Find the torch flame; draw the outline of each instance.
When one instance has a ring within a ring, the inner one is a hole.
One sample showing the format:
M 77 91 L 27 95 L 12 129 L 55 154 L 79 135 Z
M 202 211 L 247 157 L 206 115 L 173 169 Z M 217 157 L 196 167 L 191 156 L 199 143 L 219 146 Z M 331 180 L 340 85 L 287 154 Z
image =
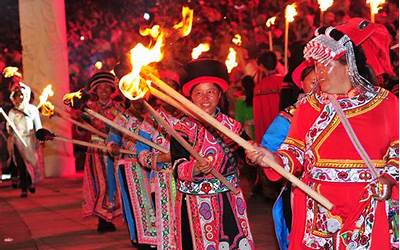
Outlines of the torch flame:
M 235 45 L 240 46 L 242 42 L 241 37 L 241 35 L 239 34 L 235 34 L 235 35 L 232 40 L 232 41 Z
M 287 5 L 286 9 L 285 7 L 285 17 L 287 22 L 289 22 L 289 23 L 294 21 L 294 18 L 297 14 L 296 8 L 296 4 L 294 3 L 290 5 Z
M 22 78 L 22 76 L 20 72 L 17 71 L 20 70 L 16 67 L 9 66 L 4 68 L 2 73 L 5 78 L 9 78 L 15 76 Z
M 202 43 L 197 46 L 198 47 L 193 48 L 192 53 L 191 52 L 192 59 L 198 59 L 200 55 L 204 52 L 206 52 L 210 50 L 210 46 L 209 43 Z
M 65 94 L 63 98 L 63 102 L 67 104 L 72 104 L 69 106 L 74 107 L 74 98 L 81 99 L 82 97 L 82 90 L 78 90 L 80 91 Z
M 150 28 L 142 29 L 139 30 L 140 35 L 145 36 L 149 36 L 149 35 L 153 38 L 157 38 L 159 36 L 160 32 L 160 26 L 158 25 L 154 25 Z
M 270 18 L 266 21 L 266 25 L 269 29 L 272 25 L 274 25 L 276 20 L 276 16 Z
M 333 2 L 333 0 L 318 0 L 318 3 L 321 11 L 323 12 L 327 10 L 328 8 L 332 6 Z
M 229 49 L 229 53 L 225 62 L 227 69 L 229 74 L 232 70 L 234 68 L 237 66 L 238 66 L 238 64 L 236 60 L 236 54 L 237 54 L 235 50 L 231 47 Z
M 43 90 L 40 96 L 39 97 L 39 103 L 37 106 L 37 107 L 40 111 L 42 115 L 50 117 L 50 116 L 54 115 L 54 106 L 48 99 L 49 96 L 54 96 L 54 92 L 52 89 L 52 85 L 50 84 L 48 84 Z
M 181 35 L 184 37 L 190 34 L 192 26 L 193 18 L 193 10 L 188 7 L 184 6 L 183 5 L 182 12 L 182 21 L 178 23 L 173 26 L 174 29 L 181 29 Z
M 370 5 L 371 12 L 374 14 L 377 14 L 378 12 L 382 7 L 378 5 L 384 4 L 385 2 L 385 0 L 366 0 L 366 3 Z
M 161 31 L 154 45 L 152 48 L 146 48 L 142 43 L 137 44 L 134 48 L 130 50 L 130 62 L 132 67 L 132 71 L 126 75 L 121 78 L 119 82 L 119 88 L 125 97 L 131 100 L 136 100 L 142 98 L 146 94 L 149 89 L 149 85 L 145 80 L 140 77 L 140 72 L 142 67 L 154 62 L 158 62 L 162 60 L 163 56 L 161 49 L 164 44 L 163 39 L 164 35 Z

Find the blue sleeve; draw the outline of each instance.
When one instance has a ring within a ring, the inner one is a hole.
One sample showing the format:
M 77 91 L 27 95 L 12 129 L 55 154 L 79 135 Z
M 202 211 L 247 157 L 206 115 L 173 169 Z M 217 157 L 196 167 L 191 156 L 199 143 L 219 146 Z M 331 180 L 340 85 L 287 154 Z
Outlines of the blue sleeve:
M 122 145 L 122 139 L 121 135 L 112 129 L 111 129 L 109 133 L 108 132 L 107 142 L 113 142 L 120 146 Z
M 273 152 L 277 151 L 286 138 L 288 134 L 290 126 L 290 121 L 281 115 L 278 115 L 273 121 L 270 126 L 269 126 L 262 139 L 261 144 L 264 147 Z
M 139 141 L 137 141 L 136 144 L 136 151 L 138 154 L 142 151 L 147 150 L 151 151 L 151 147 L 146 144 L 143 143 Z M 144 138 L 150 140 L 148 141 L 152 141 L 152 138 L 150 134 L 141 130 L 140 129 L 139 134 L 140 136 Z

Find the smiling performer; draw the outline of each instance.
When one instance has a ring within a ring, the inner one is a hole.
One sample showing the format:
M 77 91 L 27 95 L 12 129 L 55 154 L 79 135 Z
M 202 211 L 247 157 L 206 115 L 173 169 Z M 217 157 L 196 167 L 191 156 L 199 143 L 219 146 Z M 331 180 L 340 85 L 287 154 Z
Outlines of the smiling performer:
M 83 192 L 84 196 L 83 211 L 85 216 L 96 215 L 99 219 L 97 231 L 101 233 L 108 232 L 117 230 L 111 221 L 122 213 L 120 201 L 117 192 L 116 180 L 114 173 L 114 164 L 110 156 L 98 149 L 89 148 L 86 154 L 83 183 Z M 91 109 L 112 120 L 123 110 L 122 106 L 117 102 L 112 100 L 111 96 L 116 89 L 115 84 L 115 76 L 108 72 L 96 72 L 90 79 L 88 85 L 89 92 L 96 100 L 89 101 L 87 105 Z M 106 134 L 109 130 L 103 122 L 96 119 L 89 121 L 92 126 Z M 93 143 L 105 144 L 104 139 L 92 134 L 91 139 Z
M 262 159 L 267 157 L 280 163 L 290 172 L 301 175 L 301 179 L 336 205 L 332 211 L 328 211 L 302 192 L 294 188 L 292 230 L 289 237 L 289 249 L 389 249 L 398 243 L 398 225 L 394 225 L 398 220 L 398 150 L 398 101 L 396 97 L 382 88 L 374 87 L 376 74 L 391 73 L 388 46 L 390 41 L 388 33 L 384 26 L 355 17 L 342 25 L 335 27 L 321 28 L 316 31 L 316 37 L 307 44 L 304 53 L 305 58 L 316 62 L 316 79 L 319 88 L 315 94 L 308 97 L 305 102 L 299 105 L 294 115 L 288 137 L 277 153 L 273 154 L 265 149 L 259 148 L 255 151 L 246 152 L 249 160 L 266 167 Z M 282 178 L 270 168 L 265 168 L 265 172 L 271 181 Z
M 176 204 L 178 241 L 181 249 L 254 249 L 254 244 L 247 217 L 246 204 L 242 192 L 235 194 L 230 190 L 210 173 L 212 167 L 222 174 L 234 186 L 239 187 L 239 169 L 240 159 L 244 159 L 244 151 L 232 141 L 212 129 L 204 127 L 201 123 L 189 117 L 185 117 L 173 127 L 194 147 L 206 160 L 204 164 L 197 161 L 175 140 L 171 138 L 171 157 L 177 172 L 177 186 L 178 190 Z M 222 113 L 218 107 L 223 93 L 228 87 L 228 74 L 225 66 L 216 60 L 196 60 L 186 65 L 185 70 L 186 74 L 181 78 L 183 94 L 191 99 L 193 103 L 214 117 L 225 126 L 248 139 L 239 122 Z

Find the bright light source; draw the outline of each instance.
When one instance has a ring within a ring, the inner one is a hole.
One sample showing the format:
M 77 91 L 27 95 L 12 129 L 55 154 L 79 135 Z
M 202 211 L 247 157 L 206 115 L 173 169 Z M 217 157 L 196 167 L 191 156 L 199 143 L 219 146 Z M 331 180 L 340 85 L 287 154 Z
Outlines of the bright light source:
M 150 14 L 146 12 L 147 13 L 144 13 L 143 17 L 146 21 L 150 20 Z
M 80 40 L 82 41 L 86 39 L 85 38 L 82 34 L 82 36 L 80 36 Z
M 95 68 L 99 70 L 103 67 L 103 63 L 101 61 L 97 61 L 95 64 Z

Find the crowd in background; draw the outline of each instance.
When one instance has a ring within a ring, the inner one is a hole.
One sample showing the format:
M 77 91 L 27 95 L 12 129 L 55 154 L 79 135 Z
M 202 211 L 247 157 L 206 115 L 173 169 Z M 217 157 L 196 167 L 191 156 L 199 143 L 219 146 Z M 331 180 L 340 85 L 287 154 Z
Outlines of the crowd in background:
M 70 82 L 71 91 L 75 91 L 85 86 L 90 76 L 100 68 L 96 62 L 102 62 L 101 70 L 110 71 L 138 42 L 149 43 L 146 39 L 139 34 L 139 29 L 157 24 L 169 28 L 181 20 L 181 8 L 185 5 L 195 10 L 191 34 L 186 37 L 170 39 L 164 47 L 164 60 L 159 66 L 178 72 L 183 64 L 191 60 L 191 50 L 200 43 L 209 42 L 212 48 L 202 56 L 225 61 L 230 47 L 234 46 L 238 54 L 239 65 L 231 72 L 231 89 L 228 93 L 230 115 L 234 115 L 235 100 L 243 99 L 240 82 L 246 75 L 252 76 L 256 84 L 255 74 L 262 66 L 256 63 L 259 56 L 269 50 L 268 31 L 273 32 L 273 48 L 278 60 L 277 71 L 283 73 L 284 9 L 287 4 L 294 1 L 260 0 L 180 1 L 172 0 L 144 1 L 122 0 L 109 1 L 105 0 L 65 0 Z M 289 63 L 289 73 L 285 78 L 285 82 L 292 83 L 291 73 L 302 59 L 303 46 L 313 35 L 314 30 L 321 25 L 319 6 L 315 0 L 296 0 L 298 15 L 290 26 L 289 37 L 290 58 Z M 16 66 L 22 69 L 22 50 L 19 32 L 17 1 L 6 0 L 2 3 L 4 14 L 0 15 L 0 19 L 3 24 L 0 28 L 0 70 L 6 66 Z M 390 90 L 398 88 L 398 33 L 398 1 L 389 0 L 376 16 L 376 22 L 384 24 L 393 38 L 391 53 L 392 62 L 396 75 L 385 78 L 382 85 Z M 324 14 L 323 25 L 337 25 L 352 17 L 358 16 L 369 18 L 369 9 L 364 0 L 337 0 Z M 277 15 L 277 23 L 269 30 L 266 26 L 266 19 Z M 238 47 L 231 42 L 235 34 L 241 34 L 242 44 Z M 6 86 L 2 84 L 3 92 Z

